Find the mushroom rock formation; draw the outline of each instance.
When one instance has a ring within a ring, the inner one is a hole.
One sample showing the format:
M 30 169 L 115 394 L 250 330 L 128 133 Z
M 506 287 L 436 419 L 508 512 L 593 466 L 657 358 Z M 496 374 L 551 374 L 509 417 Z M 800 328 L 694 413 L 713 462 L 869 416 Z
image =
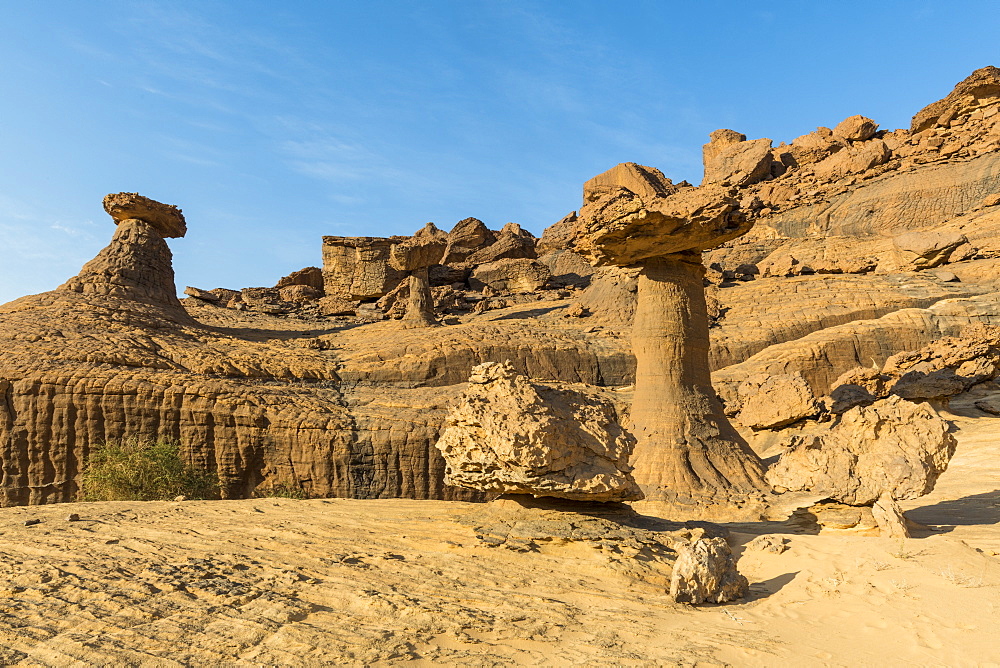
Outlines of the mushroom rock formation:
M 618 424 L 616 411 L 610 402 L 594 394 L 534 385 L 515 372 L 510 362 L 482 364 L 474 368 L 466 390 L 457 406 L 452 409 L 436 447 L 443 453 L 447 466 L 445 484 L 492 493 L 544 496 L 581 501 L 618 502 L 642 499 L 642 493 L 630 474 L 628 459 L 636 440 Z
M 168 307 L 179 320 L 189 320 L 176 295 L 171 252 L 163 237 L 182 237 L 186 232 L 185 220 L 180 208 L 158 202 L 134 193 L 108 194 L 104 199 L 104 208 L 115 221 L 117 228 L 110 244 L 93 259 L 85 264 L 78 275 L 64 283 L 59 290 L 95 295 L 113 296 Z
M 674 185 L 657 170 L 625 162 L 587 182 L 575 237 L 575 249 L 596 265 L 641 266 L 632 339 L 637 365 L 631 420 L 637 440 L 634 456 L 634 475 L 647 497 L 647 504 L 675 509 L 694 518 L 759 517 L 768 497 L 761 462 L 728 421 L 712 387 L 709 372 L 709 339 L 707 309 L 703 281 L 705 274 L 700 252 L 746 233 L 751 227 L 727 189 L 714 184 L 697 188 Z
M 939 476 L 946 470 L 957 444 L 947 421 L 941 418 L 926 404 L 914 404 L 894 395 L 869 406 L 858 406 L 848 410 L 828 432 L 820 435 L 794 436 L 789 448 L 767 472 L 767 479 L 777 492 L 811 492 L 824 498 L 856 506 L 875 506 L 875 516 L 884 534 L 893 535 L 906 529 L 892 519 L 902 515 L 894 501 L 920 497 L 932 491 Z
M 440 262 L 448 245 L 448 235 L 434 226 L 432 222 L 403 242 L 391 245 L 389 263 L 396 270 L 409 272 L 409 297 L 406 311 L 401 321 L 403 328 L 413 328 L 435 326 L 439 324 L 434 314 L 433 299 L 430 290 L 428 268 Z

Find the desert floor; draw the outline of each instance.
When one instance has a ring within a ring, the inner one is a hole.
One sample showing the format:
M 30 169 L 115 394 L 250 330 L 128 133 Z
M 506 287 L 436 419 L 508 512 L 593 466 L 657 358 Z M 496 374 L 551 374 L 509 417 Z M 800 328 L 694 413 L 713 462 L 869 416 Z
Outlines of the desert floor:
M 692 607 L 671 603 L 660 583 L 637 580 L 608 554 L 583 543 L 552 544 L 532 553 L 487 546 L 464 519 L 482 510 L 482 506 L 449 502 L 263 499 L 208 502 L 127 502 L 0 508 L 0 664 L 38 666 L 125 665 L 504 665 L 1000 665 L 1000 422 L 970 406 L 974 396 L 955 400 L 949 410 L 961 444 L 951 466 L 932 494 L 907 504 L 908 516 L 930 528 L 905 542 L 827 530 L 816 536 L 789 522 L 729 526 L 741 571 L 751 580 L 751 598 L 735 604 Z M 780 554 L 743 548 L 756 534 L 784 534 L 790 549 Z M 82 521 L 66 521 L 74 511 Z

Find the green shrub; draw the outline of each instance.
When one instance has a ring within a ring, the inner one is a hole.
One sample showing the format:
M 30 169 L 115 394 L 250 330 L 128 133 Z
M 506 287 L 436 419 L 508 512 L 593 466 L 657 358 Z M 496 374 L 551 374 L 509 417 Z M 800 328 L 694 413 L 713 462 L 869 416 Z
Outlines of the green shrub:
M 166 440 L 154 441 L 130 438 L 98 444 L 91 453 L 81 477 L 81 501 L 148 500 L 170 500 L 178 496 L 196 499 L 219 498 L 219 485 L 217 476 L 207 471 L 196 469 L 183 461 L 178 443 Z

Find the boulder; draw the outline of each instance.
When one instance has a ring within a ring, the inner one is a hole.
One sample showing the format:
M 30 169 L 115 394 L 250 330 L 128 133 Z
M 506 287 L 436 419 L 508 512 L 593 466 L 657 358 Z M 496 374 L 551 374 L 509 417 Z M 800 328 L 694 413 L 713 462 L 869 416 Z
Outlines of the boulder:
M 712 132 L 709 135 L 710 140 L 708 144 L 703 145 L 703 167 L 707 168 L 722 151 L 731 146 L 743 142 L 748 141 L 746 135 L 730 129 L 720 129 Z
M 430 267 L 428 271 L 430 284 L 432 287 L 447 286 L 451 286 L 457 283 L 464 285 L 471 273 L 472 267 L 465 263 L 456 263 L 454 264 L 440 264 Z
M 323 315 L 332 316 L 353 316 L 357 314 L 359 303 L 355 301 L 346 300 L 342 298 L 333 296 L 326 296 L 319 300 L 320 311 Z
M 116 225 L 130 219 L 142 220 L 156 229 L 162 237 L 183 237 L 186 233 L 186 223 L 181 209 L 175 206 L 159 202 L 135 193 L 120 192 L 106 195 L 103 201 L 104 210 L 113 218 Z
M 481 291 L 486 286 L 499 293 L 508 292 L 519 293 L 530 292 L 540 289 L 545 286 L 550 277 L 550 271 L 545 265 L 535 260 L 524 258 L 517 259 L 503 259 L 475 267 L 469 279 L 470 289 Z
M 217 296 L 219 303 L 228 307 L 231 306 L 231 302 L 242 303 L 242 295 L 241 291 L 224 288 L 215 288 L 209 291 L 212 294 Z
M 893 396 L 868 406 L 858 406 L 844 413 L 836 424 L 822 435 L 793 436 L 789 448 L 767 472 L 767 479 L 777 492 L 808 491 L 851 505 L 870 505 L 886 493 L 893 499 L 913 499 L 929 493 L 940 475 L 945 471 L 956 447 L 956 440 L 949 430 L 949 423 L 941 418 L 926 404 L 916 404 Z
M 475 265 L 488 263 L 503 259 L 516 259 L 521 258 L 534 259 L 538 257 L 535 247 L 536 240 L 532 235 L 513 223 L 508 223 L 501 231 L 494 243 L 487 247 L 470 254 L 466 259 L 466 263 Z
M 570 285 L 584 287 L 588 285 L 595 270 L 581 255 L 570 250 L 554 250 L 538 258 L 540 262 L 549 268 L 553 282 L 565 286 Z
M 820 162 L 829 156 L 845 147 L 844 142 L 834 137 L 829 128 L 819 128 L 815 131 L 794 139 L 791 145 L 777 149 L 783 162 L 793 167 L 802 167 Z
M 957 230 L 946 230 L 923 230 L 904 233 L 893 238 L 893 243 L 898 252 L 900 265 L 918 270 L 936 267 L 948 261 L 952 251 L 969 242 L 966 236 Z
M 322 270 L 317 267 L 306 267 L 280 279 L 275 286 L 278 289 L 294 285 L 303 285 L 311 287 L 322 292 L 324 287 Z
M 588 180 L 583 187 L 583 194 L 584 202 L 595 202 L 603 197 L 614 193 L 621 189 L 625 189 L 639 198 L 655 198 L 668 196 L 680 189 L 658 169 L 633 163 L 620 163 L 614 167 Z
M 833 134 L 838 137 L 848 140 L 855 141 L 864 141 L 873 137 L 878 129 L 878 124 L 871 119 L 860 115 L 854 115 L 840 122 L 833 130 Z
M 565 250 L 570 248 L 574 229 L 577 221 L 577 212 L 573 211 L 568 214 L 559 221 L 548 227 L 544 230 L 542 236 L 538 241 L 536 245 L 536 250 L 539 255 L 543 255 L 551 252 Z
M 279 289 L 279 297 L 281 301 L 297 303 L 315 301 L 323 297 L 323 292 L 309 285 L 299 284 L 294 284 L 283 287 Z
M 1000 372 L 1000 336 L 994 328 L 984 328 L 979 332 L 963 337 L 945 337 L 920 350 L 901 352 L 887 359 L 881 374 L 885 384 L 885 391 L 909 400 L 941 400 L 961 393 L 975 385 L 996 377 Z
M 874 139 L 834 153 L 817 163 L 813 167 L 816 178 L 825 181 L 831 181 L 863 173 L 890 160 L 892 154 L 885 142 Z
M 282 301 L 280 291 L 274 288 L 258 287 L 248 287 L 241 290 L 242 301 L 249 306 L 254 307 L 260 307 L 266 305 L 277 305 Z
M 619 425 L 614 405 L 594 393 L 537 386 L 515 372 L 510 362 L 482 364 L 474 368 L 467 388 L 449 414 L 437 445 L 447 464 L 445 480 L 447 484 L 490 493 L 525 494 L 589 501 L 629 501 L 641 499 L 642 494 L 632 477 L 628 460 L 635 442 L 633 437 Z
M 801 275 L 804 269 L 803 264 L 796 258 L 786 252 L 777 251 L 756 265 L 762 277 L 785 277 Z
M 220 296 L 212 292 L 199 289 L 199 288 L 188 286 L 184 290 L 184 294 L 206 302 L 217 303 L 220 301 Z
M 819 409 L 810 386 L 799 373 L 770 376 L 759 376 L 749 379 L 740 385 L 737 391 L 741 408 L 736 418 L 738 422 L 755 430 L 780 428 L 817 414 Z
M 872 506 L 872 515 L 880 530 L 880 536 L 897 539 L 910 537 L 909 529 L 901 508 L 891 495 L 887 493 L 880 496 Z
M 468 256 L 493 244 L 496 240 L 496 235 L 482 221 L 470 217 L 458 222 L 448 235 L 448 244 L 442 260 L 442 264 L 464 263 Z
M 698 605 L 706 602 L 713 603 L 726 603 L 745 597 L 749 591 L 749 584 L 747 578 L 738 572 L 731 549 L 722 537 L 701 538 L 677 549 L 678 555 L 673 567 L 670 588 L 670 596 L 674 601 Z
M 974 404 L 976 408 L 991 415 L 1000 415 L 1000 399 L 995 397 L 991 397 L 975 401 Z
M 743 141 L 729 144 L 715 152 L 711 143 L 703 149 L 706 158 L 703 185 L 714 183 L 727 184 L 739 187 L 746 187 L 764 180 L 770 177 L 772 158 L 771 139 L 758 139 L 749 141 Z M 714 153 L 709 161 L 708 156 Z

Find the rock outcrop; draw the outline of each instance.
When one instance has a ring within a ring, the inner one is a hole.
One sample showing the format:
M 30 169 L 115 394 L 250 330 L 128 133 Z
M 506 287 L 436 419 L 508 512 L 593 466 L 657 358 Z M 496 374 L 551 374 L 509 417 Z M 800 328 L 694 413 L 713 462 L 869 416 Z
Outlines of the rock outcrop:
M 894 395 L 913 401 L 946 400 L 969 389 L 975 385 L 996 378 L 1000 373 L 1000 329 L 996 326 L 971 327 L 963 336 L 942 338 L 918 350 L 904 351 L 889 357 L 881 367 L 852 369 L 836 380 L 830 394 L 836 400 L 849 396 L 856 397 L 857 403 L 870 403 L 876 399 Z
M 637 374 L 629 336 L 641 294 L 661 294 L 680 316 L 662 324 L 681 341 L 703 311 L 707 341 L 677 354 L 714 370 L 714 387 L 700 374 L 693 398 L 716 425 L 715 391 L 732 414 L 749 402 L 744 419 L 761 429 L 779 430 L 811 404 L 804 393 L 772 407 L 764 398 L 784 396 L 782 377 L 800 375 L 831 420 L 890 394 L 937 401 L 993 376 L 992 354 L 908 357 L 946 336 L 968 337 L 979 324 L 1000 324 L 1000 103 L 991 92 L 997 73 L 988 67 L 961 84 L 912 130 L 879 130 L 872 119 L 856 117 L 776 146 L 729 131 L 713 134 L 704 158 L 714 171 L 701 189 L 670 181 L 655 169 L 625 163 L 586 183 L 583 209 L 548 229 L 539 241 L 513 224 L 496 233 L 470 217 L 446 234 L 434 227 L 411 237 L 325 238 L 323 269 L 294 272 L 271 287 L 185 291 L 189 298 L 177 300 L 165 237 L 184 231 L 180 211 L 128 193 L 110 197 L 108 207 L 118 226 L 113 243 L 62 288 L 0 306 L 0 384 L 8 407 L 0 410 L 3 504 L 72 500 L 75 477 L 94 442 L 131 435 L 179 439 L 190 462 L 219 472 L 227 497 L 250 496 L 259 485 L 288 484 L 313 496 L 481 498 L 483 494 L 444 485 L 445 461 L 435 448 L 448 406 L 460 394 L 473 366 L 506 360 L 533 382 L 586 383 L 604 397 L 626 398 Z M 716 471 L 739 479 L 749 455 L 697 455 L 676 465 L 684 474 L 661 485 L 692 508 L 739 497 L 718 493 Z M 445 248 L 438 263 L 428 268 L 422 310 L 444 326 L 411 330 L 381 321 L 404 317 L 411 294 L 407 271 L 392 266 L 392 250 L 424 237 Z M 680 263 L 674 276 L 615 263 L 659 264 L 664 255 Z M 638 310 L 648 334 L 665 316 Z M 666 335 L 644 341 L 649 356 L 664 348 Z M 752 470 L 738 489 L 763 487 Z M 758 376 L 765 380 L 740 398 L 741 385 Z M 641 479 L 644 446 L 638 445 L 637 474 Z M 610 265 L 592 268 L 581 253 Z M 663 420 L 681 423 L 689 417 L 664 414 Z M 703 430 L 679 426 L 683 435 Z
M 451 410 L 436 446 L 447 461 L 446 484 L 494 494 L 522 494 L 588 501 L 634 501 L 643 497 L 631 475 L 628 461 L 635 439 L 618 424 L 614 405 L 598 396 L 568 389 L 553 389 L 533 385 L 506 363 L 485 363 L 475 367 L 458 405 Z
M 965 117 L 969 117 L 978 111 L 993 109 L 1000 105 L 1000 69 L 992 66 L 988 66 L 974 71 L 971 75 L 957 85 L 949 95 L 919 111 L 912 119 L 910 130 L 915 134 L 936 126 L 948 126 L 955 121 Z
M 770 139 L 761 139 L 746 141 L 745 135 L 739 135 L 740 141 L 730 141 L 736 133 L 730 130 L 720 130 L 712 133 L 712 142 L 704 147 L 705 174 L 702 186 L 715 183 L 740 187 L 746 187 L 770 177 L 773 158 Z

